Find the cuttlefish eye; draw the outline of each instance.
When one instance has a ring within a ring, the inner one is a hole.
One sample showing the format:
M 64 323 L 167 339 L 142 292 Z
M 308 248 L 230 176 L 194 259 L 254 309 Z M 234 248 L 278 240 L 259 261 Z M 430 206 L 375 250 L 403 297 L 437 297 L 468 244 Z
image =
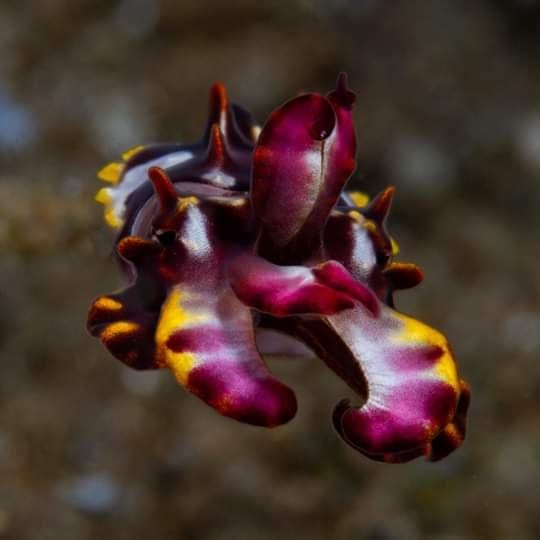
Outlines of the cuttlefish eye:
M 172 229 L 158 229 L 153 232 L 153 237 L 161 246 L 165 247 L 169 247 L 174 244 L 175 240 L 176 240 L 177 234 L 176 230 Z

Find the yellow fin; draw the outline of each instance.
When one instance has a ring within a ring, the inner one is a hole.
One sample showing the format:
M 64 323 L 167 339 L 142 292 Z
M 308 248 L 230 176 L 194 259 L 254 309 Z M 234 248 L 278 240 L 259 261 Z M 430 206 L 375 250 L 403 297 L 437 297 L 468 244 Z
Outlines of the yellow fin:
M 97 175 L 99 179 L 108 182 L 115 184 L 118 183 L 119 180 L 124 168 L 124 163 L 111 162 L 100 170 Z
M 95 196 L 95 201 L 102 204 L 107 205 L 111 203 L 111 199 L 110 192 L 109 188 L 103 188 L 99 189 Z
M 144 146 L 140 145 L 136 145 L 138 146 L 133 147 L 122 153 L 122 160 L 127 161 L 144 149 Z

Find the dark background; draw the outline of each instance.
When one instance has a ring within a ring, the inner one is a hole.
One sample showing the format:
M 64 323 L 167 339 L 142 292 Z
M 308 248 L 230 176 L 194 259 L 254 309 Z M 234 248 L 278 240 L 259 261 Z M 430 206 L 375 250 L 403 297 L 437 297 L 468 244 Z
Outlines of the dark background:
M 535 539 L 540 537 L 540 275 L 539 271 L 540 137 L 540 1 L 440 0 L 429 1 L 331 0 L 264 2 L 143 0 L 10 2 L 0 1 L 0 431 L 0 538 L 13 539 L 300 539 Z M 85 330 L 86 311 L 93 297 L 115 289 L 121 281 L 110 255 L 112 238 L 92 197 L 99 185 L 94 172 L 134 144 L 164 140 L 195 141 L 204 129 L 208 85 L 216 79 L 225 82 L 233 99 L 249 108 L 260 121 L 299 90 L 328 91 L 340 70 L 346 70 L 358 95 L 356 114 L 360 166 L 351 184 L 372 194 L 391 183 L 398 187 L 390 227 L 402 248 L 399 258 L 422 265 L 427 279 L 418 289 L 399 295 L 397 306 L 446 332 L 473 391 L 468 440 L 458 452 L 439 464 L 388 465 L 371 462 L 342 443 L 330 426 L 330 412 L 339 399 L 352 394 L 318 361 L 272 361 L 272 369 L 297 391 L 300 409 L 295 421 L 274 430 L 255 429 L 223 418 L 177 386 L 169 372 L 136 374 L 119 364 Z

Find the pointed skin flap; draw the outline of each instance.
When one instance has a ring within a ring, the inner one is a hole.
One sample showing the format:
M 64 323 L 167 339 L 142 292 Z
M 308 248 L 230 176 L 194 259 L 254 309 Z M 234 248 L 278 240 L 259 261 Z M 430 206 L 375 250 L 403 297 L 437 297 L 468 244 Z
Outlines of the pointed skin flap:
M 272 113 L 261 133 L 255 150 L 251 191 L 255 217 L 259 222 L 261 230 L 259 252 L 274 262 L 291 264 L 300 261 L 313 250 L 320 238 L 322 229 L 345 184 L 355 167 L 356 140 L 352 123 L 350 104 L 343 106 L 339 100 L 332 100 L 318 94 L 305 94 L 293 99 Z

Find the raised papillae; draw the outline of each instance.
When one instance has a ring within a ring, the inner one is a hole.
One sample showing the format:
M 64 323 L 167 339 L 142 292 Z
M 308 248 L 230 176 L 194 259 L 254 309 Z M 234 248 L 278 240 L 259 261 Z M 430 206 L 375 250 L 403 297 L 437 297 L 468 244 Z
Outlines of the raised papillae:
M 384 226 L 394 191 L 390 186 L 370 201 L 366 195 L 343 190 L 355 168 L 356 139 L 352 116 L 355 95 L 348 89 L 345 75 L 339 77 L 336 88 L 325 96 L 313 92 L 299 95 L 272 112 L 261 131 L 245 109 L 229 102 L 224 88 L 219 82 L 211 87 L 209 120 L 201 141 L 193 145 L 161 144 L 136 147 L 100 171 L 99 176 L 111 185 L 98 191 L 97 200 L 105 204 L 105 220 L 118 231 L 116 253 L 127 282 L 125 290 L 97 298 L 89 311 L 88 328 L 117 358 L 134 369 L 170 368 L 179 383 L 225 416 L 254 425 L 272 427 L 290 421 L 298 409 L 293 391 L 274 377 L 263 359 L 265 354 L 292 356 L 304 354 L 319 358 L 357 394 L 356 405 L 345 399 L 334 408 L 333 426 L 347 443 L 373 460 L 402 463 L 423 455 L 436 462 L 463 442 L 470 391 L 459 375 L 453 353 L 444 335 L 425 324 L 395 310 L 394 291 L 416 286 L 423 277 L 416 265 L 394 261 L 398 248 Z

